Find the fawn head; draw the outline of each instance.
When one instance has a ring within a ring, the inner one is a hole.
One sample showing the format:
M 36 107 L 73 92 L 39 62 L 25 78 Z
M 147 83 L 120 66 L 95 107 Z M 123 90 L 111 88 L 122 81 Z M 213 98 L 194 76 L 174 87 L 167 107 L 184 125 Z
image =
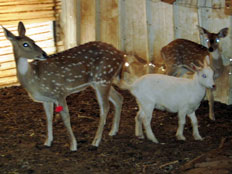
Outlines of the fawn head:
M 198 28 L 200 32 L 200 34 L 202 34 L 206 39 L 207 45 L 208 43 L 208 48 L 209 52 L 212 52 L 216 50 L 217 48 L 218 50 L 220 39 L 226 37 L 228 34 L 228 28 L 224 28 L 222 29 L 217 33 L 211 33 L 207 30 L 202 27 L 198 26 Z
M 208 54 L 205 58 L 204 65 L 198 66 L 193 63 L 190 64 L 190 66 L 186 65 L 181 65 L 183 66 L 191 71 L 195 73 L 195 74 L 198 78 L 199 83 L 203 86 L 207 88 L 214 88 L 216 87 L 215 84 L 213 76 L 214 78 L 214 72 L 210 66 L 209 58 Z
M 12 44 L 15 56 L 17 58 L 21 57 L 29 59 L 44 60 L 47 58 L 47 54 L 37 45 L 36 45 L 34 41 L 25 35 L 26 31 L 24 24 L 21 22 L 19 22 L 18 25 L 18 30 L 19 36 L 16 36 L 8 30 L 2 26 L 4 33 L 6 37 Z

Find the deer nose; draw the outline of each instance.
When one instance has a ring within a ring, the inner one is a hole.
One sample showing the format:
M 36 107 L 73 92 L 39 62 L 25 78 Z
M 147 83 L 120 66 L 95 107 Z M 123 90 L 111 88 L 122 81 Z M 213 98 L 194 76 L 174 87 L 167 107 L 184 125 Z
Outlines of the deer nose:
M 43 52 L 42 55 L 44 58 L 47 58 L 48 56 L 46 52 Z
M 212 88 L 215 89 L 216 89 L 216 85 L 213 85 Z
M 211 47 L 210 46 L 208 50 L 210 51 L 208 52 L 213 52 L 215 50 Z

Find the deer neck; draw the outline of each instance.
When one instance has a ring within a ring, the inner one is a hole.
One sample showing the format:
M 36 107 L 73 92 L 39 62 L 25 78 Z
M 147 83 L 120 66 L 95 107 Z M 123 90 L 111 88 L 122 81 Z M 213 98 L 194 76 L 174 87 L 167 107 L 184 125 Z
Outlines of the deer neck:
M 212 58 L 212 67 L 215 73 L 214 74 L 214 78 L 218 78 L 221 74 L 223 70 L 223 62 L 220 51 L 218 50 L 220 49 L 218 49 L 214 50 L 211 54 Z
M 27 85 L 28 79 L 32 79 L 29 77 L 32 76 L 32 70 L 31 66 L 28 62 L 28 59 L 23 57 L 19 57 L 16 62 L 17 71 L 17 75 L 18 79 L 22 86 L 26 87 Z
M 221 59 L 221 54 L 219 50 L 220 49 L 218 49 L 214 50 L 212 53 L 211 51 L 211 55 L 213 59 L 213 60 L 217 60 Z

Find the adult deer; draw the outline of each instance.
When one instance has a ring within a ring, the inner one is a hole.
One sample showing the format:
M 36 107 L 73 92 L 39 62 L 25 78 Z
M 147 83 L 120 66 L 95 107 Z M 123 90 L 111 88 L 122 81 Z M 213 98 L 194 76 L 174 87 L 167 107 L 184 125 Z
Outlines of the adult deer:
M 73 93 L 79 92 L 90 86 L 95 90 L 100 109 L 100 122 L 94 139 L 92 143 L 93 146 L 99 146 L 102 136 L 104 126 L 109 109 L 110 108 L 109 101 L 113 103 L 115 110 L 114 118 L 111 131 L 110 131 L 109 135 L 114 136 L 117 132 L 120 119 L 121 109 L 123 98 L 112 86 L 112 81 L 120 73 L 124 60 L 123 61 L 124 54 L 110 45 L 102 42 L 90 42 L 50 56 L 48 57 L 46 53 L 31 39 L 25 35 L 26 30 L 23 23 L 19 21 L 18 28 L 19 36 L 16 36 L 3 27 L 6 38 L 11 41 L 15 59 L 18 79 L 20 83 L 34 100 L 43 103 L 47 119 L 47 136 L 44 145 L 51 146 L 53 139 L 53 131 L 52 124 L 54 108 L 54 103 L 57 107 L 56 110 L 60 112 L 63 121 L 67 129 L 70 140 L 70 151 L 77 151 L 77 142 L 71 127 L 69 111 L 66 101 L 67 96 Z M 32 62 L 28 62 L 28 59 L 32 59 Z
M 210 55 L 210 64 L 214 72 L 214 79 L 218 78 L 222 73 L 224 69 L 222 57 L 221 53 L 219 49 L 219 45 L 220 39 L 226 37 L 228 33 L 228 28 L 223 28 L 217 33 L 212 33 L 203 28 L 198 26 L 200 32 L 205 38 L 208 45 L 208 48 L 204 46 L 186 39 L 177 39 L 171 42 L 167 45 L 161 49 L 161 54 L 163 58 L 164 62 L 166 66 L 166 74 L 176 76 L 181 76 L 187 73 L 189 71 L 184 67 L 185 65 L 189 66 L 193 63 L 198 66 L 204 65 L 206 55 Z M 209 104 L 209 117 L 211 120 L 215 120 L 214 111 L 214 102 L 213 89 L 208 89 L 207 92 Z

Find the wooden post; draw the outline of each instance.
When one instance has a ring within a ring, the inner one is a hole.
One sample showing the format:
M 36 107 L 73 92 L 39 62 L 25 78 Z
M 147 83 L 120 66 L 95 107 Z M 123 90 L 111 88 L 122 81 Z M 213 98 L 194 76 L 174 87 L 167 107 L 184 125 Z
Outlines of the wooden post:
M 127 0 L 122 2 L 121 6 L 124 11 L 123 10 L 122 14 L 120 10 L 120 15 L 124 15 L 119 17 L 122 19 L 120 21 L 122 22 L 123 20 L 124 24 L 122 26 L 121 31 L 123 38 L 120 39 L 123 41 L 124 49 L 127 52 L 138 55 L 138 56 L 143 58 L 148 61 L 149 60 L 148 49 L 147 29 L 146 10 L 146 1 L 136 0 Z
M 77 0 L 62 0 L 62 6 L 61 4 L 62 9 L 61 14 L 61 26 L 63 30 L 64 35 L 64 48 L 67 49 L 73 47 L 77 45 L 77 8 Z
M 101 0 L 100 7 L 101 12 L 100 15 L 100 21 L 101 19 L 100 26 L 100 40 L 114 45 L 116 48 L 120 48 L 119 31 L 119 0 Z
M 81 0 L 80 6 L 81 14 L 80 32 L 80 41 L 81 43 L 85 43 L 91 41 L 95 41 L 96 39 L 96 0 Z

